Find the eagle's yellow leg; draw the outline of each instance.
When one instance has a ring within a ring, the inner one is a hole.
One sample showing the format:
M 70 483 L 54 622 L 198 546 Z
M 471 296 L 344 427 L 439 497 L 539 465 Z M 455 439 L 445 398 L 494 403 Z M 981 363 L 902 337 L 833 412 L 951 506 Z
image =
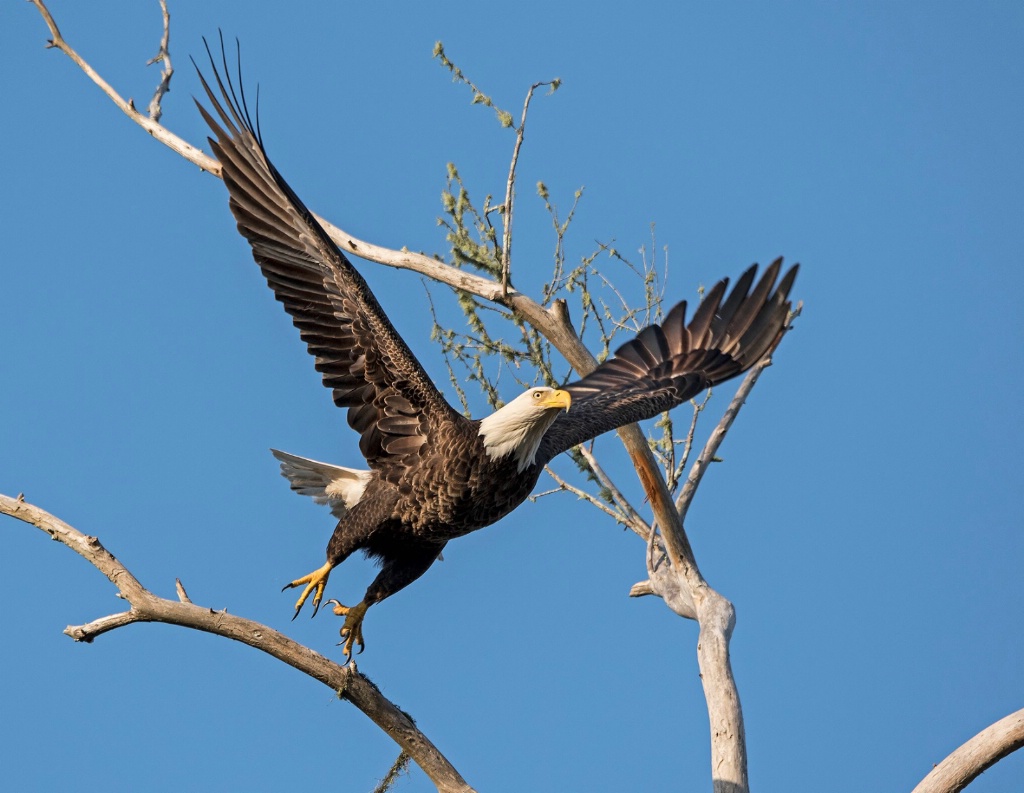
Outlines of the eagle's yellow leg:
M 282 591 L 304 585 L 305 587 L 295 606 L 295 614 L 292 619 L 296 618 L 310 594 L 315 591 L 313 602 L 314 609 L 312 616 L 316 615 L 333 565 L 329 561 L 321 567 L 307 575 L 295 580 L 284 587 Z
M 333 610 L 336 615 L 347 617 L 340 631 L 340 635 L 344 641 L 338 644 L 343 644 L 343 652 L 347 658 L 351 659 L 355 644 L 359 645 L 358 653 L 362 652 L 365 647 L 362 631 L 362 624 L 369 605 L 365 600 L 352 607 L 348 607 L 335 600 L 327 602 L 335 604 Z

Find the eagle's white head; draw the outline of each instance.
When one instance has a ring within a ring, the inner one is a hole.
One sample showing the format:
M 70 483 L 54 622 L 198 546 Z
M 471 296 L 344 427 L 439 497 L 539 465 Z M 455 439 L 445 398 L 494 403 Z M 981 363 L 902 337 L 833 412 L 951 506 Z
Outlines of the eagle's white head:
M 542 438 L 561 410 L 569 410 L 572 396 L 566 391 L 539 386 L 530 389 L 481 421 L 479 434 L 483 437 L 485 450 L 489 457 L 496 460 L 514 453 L 517 463 L 517 470 L 521 472 L 532 464 Z

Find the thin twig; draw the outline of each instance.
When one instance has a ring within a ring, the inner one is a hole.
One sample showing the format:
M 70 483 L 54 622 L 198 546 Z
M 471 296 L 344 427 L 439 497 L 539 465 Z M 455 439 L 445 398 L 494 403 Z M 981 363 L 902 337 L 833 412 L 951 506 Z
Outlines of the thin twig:
M 696 428 L 700 415 L 706 407 L 712 395 L 712 389 L 708 389 L 703 400 L 699 404 L 695 400 L 691 400 L 693 411 L 685 440 L 683 444 L 683 451 L 676 465 L 674 465 L 668 482 L 670 489 L 674 491 L 688 462 L 692 451 Z
M 549 466 L 545 466 L 545 470 L 558 485 L 563 490 L 571 493 L 612 517 L 616 522 L 625 525 L 629 525 L 625 516 L 602 502 L 591 494 L 573 485 L 562 478 Z
M 169 48 L 170 18 L 166 0 L 160 0 L 163 22 L 163 34 L 157 55 L 146 63 L 150 65 L 162 61 L 164 66 L 161 72 L 161 79 L 156 89 L 148 108 L 150 120 L 158 123 L 162 115 L 162 109 L 161 104 L 163 96 L 170 90 L 170 82 L 174 72 L 170 57 Z
M 511 254 L 515 177 L 518 158 L 525 134 L 525 129 L 529 105 L 535 90 L 539 87 L 546 85 L 557 85 L 557 81 L 544 81 L 533 84 L 528 91 L 522 111 L 520 124 L 516 130 L 516 139 L 511 160 L 506 188 L 503 217 L 503 237 L 501 261 L 501 274 L 502 294 L 507 297 L 510 280 Z
M 626 525 L 646 541 L 651 535 L 651 527 L 640 517 L 639 513 L 635 510 L 600 464 L 588 446 L 584 444 L 578 447 L 581 454 L 587 462 L 601 486 L 605 488 L 611 493 L 612 497 L 627 520 Z
M 711 434 L 700 454 L 691 467 L 689 475 L 675 502 L 675 506 L 681 520 L 685 521 L 686 515 L 702 479 L 708 468 L 714 460 L 720 446 L 755 384 L 765 369 L 771 365 L 771 349 L 762 360 L 749 370 L 718 424 Z

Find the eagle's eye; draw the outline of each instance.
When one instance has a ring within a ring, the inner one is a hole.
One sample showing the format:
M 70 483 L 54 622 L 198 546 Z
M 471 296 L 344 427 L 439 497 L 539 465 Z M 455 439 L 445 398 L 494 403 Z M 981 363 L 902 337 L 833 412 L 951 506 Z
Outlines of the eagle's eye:
M 540 399 L 542 396 L 542 392 L 540 391 L 537 391 L 533 392 L 533 398 L 536 399 Z

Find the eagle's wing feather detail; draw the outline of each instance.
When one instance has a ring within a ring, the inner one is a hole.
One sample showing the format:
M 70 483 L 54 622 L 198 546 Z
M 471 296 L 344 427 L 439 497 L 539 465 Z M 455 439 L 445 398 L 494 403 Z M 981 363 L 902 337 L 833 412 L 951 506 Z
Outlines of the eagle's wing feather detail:
M 197 101 L 198 108 L 217 139 L 210 139 L 230 195 L 230 208 L 275 296 L 284 306 L 299 331 L 337 405 L 348 410 L 348 422 L 360 435 L 360 449 L 371 466 L 387 477 L 400 476 L 417 455 L 433 428 L 462 418 L 449 406 L 379 305 L 367 284 L 276 170 L 266 154 L 257 128 L 252 122 L 242 94 L 240 102 L 229 79 L 226 86 L 210 56 L 220 99 L 200 73 L 203 88 L 219 121 Z
M 785 329 L 791 306 L 788 296 L 799 268 L 794 265 L 774 287 L 783 262 L 779 258 L 768 267 L 757 285 L 751 290 L 757 271 L 756 264 L 743 273 L 733 290 L 725 297 L 728 281 L 723 279 L 708 292 L 690 321 L 686 323 L 686 302 L 681 302 L 668 313 L 662 324 L 647 327 L 588 375 L 564 387 L 573 396 L 570 410 L 559 416 L 545 434 L 536 458 L 541 465 L 558 454 L 600 434 L 634 422 L 653 417 L 689 399 L 709 387 L 743 373 L 773 349 Z

